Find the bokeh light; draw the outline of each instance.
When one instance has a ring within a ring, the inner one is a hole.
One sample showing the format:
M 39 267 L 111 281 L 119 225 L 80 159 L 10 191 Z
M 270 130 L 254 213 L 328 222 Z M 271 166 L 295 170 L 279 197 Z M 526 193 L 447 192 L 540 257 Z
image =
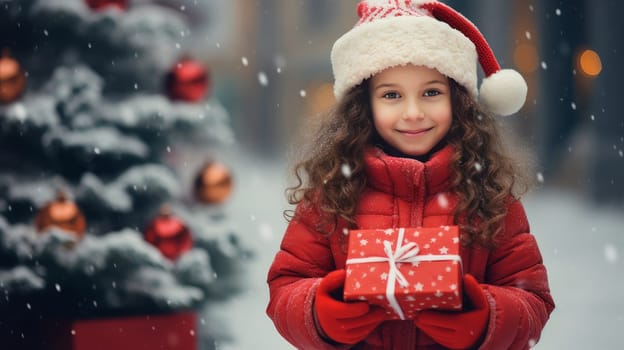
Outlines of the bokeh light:
M 579 54 L 578 61 L 579 70 L 588 76 L 595 77 L 599 75 L 602 69 L 602 63 L 600 57 L 597 52 L 590 49 L 586 49 Z

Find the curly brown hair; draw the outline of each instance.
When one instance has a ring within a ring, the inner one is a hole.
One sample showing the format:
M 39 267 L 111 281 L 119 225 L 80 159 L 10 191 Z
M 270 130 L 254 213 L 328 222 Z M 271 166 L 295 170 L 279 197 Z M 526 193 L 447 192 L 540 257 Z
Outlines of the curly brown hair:
M 471 98 L 464 87 L 449 78 L 453 115 L 453 123 L 444 140 L 455 148 L 451 160 L 451 191 L 459 198 L 454 213 L 455 220 L 464 232 L 462 244 L 494 247 L 496 236 L 501 230 L 509 200 L 518 197 L 530 187 L 526 167 L 521 167 L 505 152 L 498 121 Z M 313 137 L 307 148 L 303 150 L 304 158 L 294 165 L 295 185 L 286 189 L 288 202 L 293 205 L 301 203 L 314 204 L 323 217 L 316 227 L 322 234 L 332 234 L 341 222 L 352 229 L 356 226 L 354 218 L 359 196 L 367 184 L 364 169 L 364 149 L 379 137 L 373 126 L 369 92 L 369 79 L 365 81 L 352 89 L 322 118 L 320 124 L 314 128 Z M 284 211 L 285 216 L 290 220 L 293 216 L 292 211 Z M 344 175 L 345 165 L 351 171 L 349 176 Z

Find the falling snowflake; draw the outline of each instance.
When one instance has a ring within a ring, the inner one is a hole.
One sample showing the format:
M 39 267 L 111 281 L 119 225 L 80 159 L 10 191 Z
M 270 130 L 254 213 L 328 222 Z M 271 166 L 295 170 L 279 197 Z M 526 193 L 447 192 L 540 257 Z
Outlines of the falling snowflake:
M 618 252 L 616 247 L 612 244 L 606 244 L 604 248 L 604 254 L 606 261 L 612 264 L 616 263 L 618 259 Z
M 299 91 L 300 96 L 304 98 L 307 96 L 307 92 L 306 91 L 302 89 L 302 90 Z
M 546 62 L 544 61 L 542 61 L 541 64 L 541 66 L 543 70 L 547 70 L 548 67 Z
M 241 59 L 241 64 L 242 62 L 243 66 L 248 66 L 249 63 L 247 57 L 243 56 Z
M 561 16 L 562 12 L 558 7 L 555 11 L 555 13 L 557 16 Z
M 350 178 L 352 173 L 351 167 L 347 164 L 342 164 L 341 167 L 341 171 L 344 177 L 345 176 L 346 178 Z
M 258 73 L 258 79 L 259 83 L 263 86 L 268 86 L 269 80 L 268 82 L 268 78 L 266 74 L 267 73 L 261 72 Z
M 271 227 L 268 223 L 263 223 L 258 226 L 259 233 L 261 238 L 266 241 L 270 241 L 273 237 L 274 236 L 273 231 Z
M 448 200 L 445 194 L 441 194 L 437 196 L 437 200 L 438 204 L 441 208 L 448 208 Z
M 544 183 L 544 178 L 542 173 L 540 172 L 538 172 L 537 175 L 537 181 L 540 183 Z

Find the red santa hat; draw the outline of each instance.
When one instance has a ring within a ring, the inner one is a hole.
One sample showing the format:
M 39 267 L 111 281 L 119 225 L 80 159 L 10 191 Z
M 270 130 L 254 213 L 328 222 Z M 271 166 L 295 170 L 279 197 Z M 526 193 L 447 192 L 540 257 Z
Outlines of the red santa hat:
M 464 86 L 473 98 L 477 99 L 492 112 L 499 115 L 509 115 L 518 111 L 524 104 L 527 92 L 527 85 L 522 76 L 514 70 L 501 68 L 486 40 L 475 25 L 449 6 L 434 0 L 364 0 L 359 3 L 357 9 L 359 20 L 354 27 L 335 42 L 331 52 L 332 67 L 335 80 L 334 93 L 338 100 L 350 89 L 375 74 L 391 67 L 409 64 L 426 66 L 435 69 Z M 485 76 L 480 89 L 477 88 L 477 60 L 482 68 Z

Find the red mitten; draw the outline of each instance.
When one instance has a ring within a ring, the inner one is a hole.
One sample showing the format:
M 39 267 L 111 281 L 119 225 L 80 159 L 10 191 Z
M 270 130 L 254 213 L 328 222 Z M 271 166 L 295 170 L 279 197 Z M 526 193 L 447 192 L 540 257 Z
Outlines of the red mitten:
M 415 320 L 416 326 L 431 337 L 436 342 L 446 347 L 453 349 L 466 349 L 475 346 L 484 334 L 486 330 L 489 318 L 489 305 L 485 293 L 476 280 L 472 275 L 466 274 L 463 279 L 464 297 L 468 302 L 467 308 L 460 312 L 448 312 L 428 310 L 420 312 Z
M 346 274 L 345 270 L 337 270 L 330 273 L 322 279 L 316 292 L 314 307 L 314 313 L 319 332 L 328 338 L 336 342 L 346 344 L 355 344 L 367 337 L 385 318 L 386 313 L 382 308 L 371 306 L 365 302 L 344 302 L 342 296 L 344 283 Z

